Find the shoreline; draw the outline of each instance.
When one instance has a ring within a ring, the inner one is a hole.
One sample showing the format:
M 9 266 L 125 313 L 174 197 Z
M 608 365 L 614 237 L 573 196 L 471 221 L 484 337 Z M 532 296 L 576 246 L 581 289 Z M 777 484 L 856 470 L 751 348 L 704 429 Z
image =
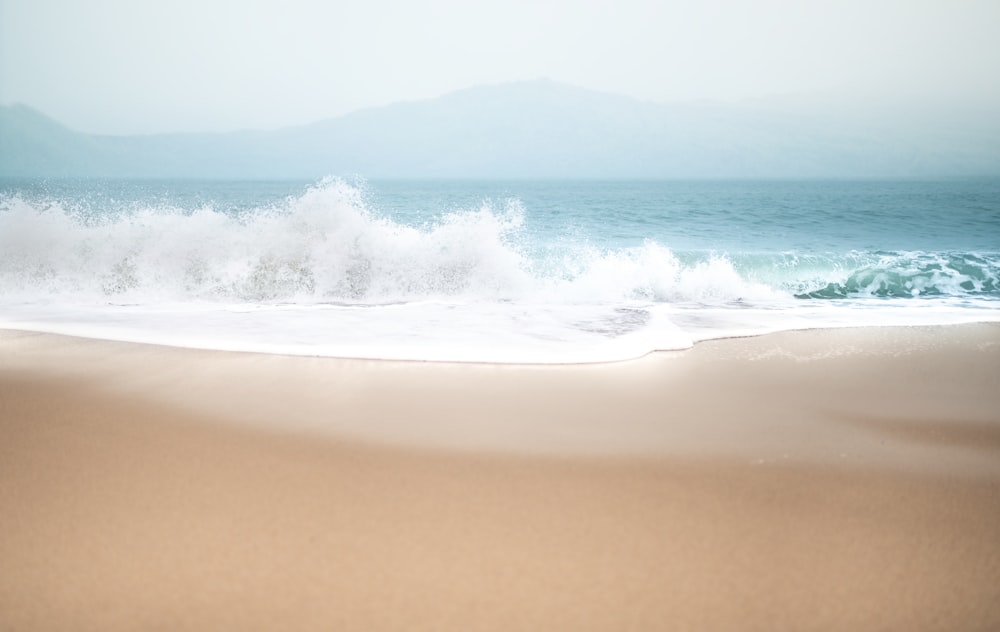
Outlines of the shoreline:
M 811 330 L 696 343 L 692 349 L 602 365 L 487 365 L 354 360 L 192 350 L 0 330 L 0 560 L 0 624 L 19 629 L 239 628 L 494 629 L 989 629 L 1000 625 L 1000 324 Z
M 860 448 L 854 428 L 899 434 L 901 419 L 933 436 L 961 427 L 960 435 L 989 435 L 1000 418 L 1000 396 L 992 390 L 1000 360 L 1000 322 L 964 324 L 812 329 L 700 341 L 689 349 L 653 352 L 635 360 L 571 364 L 519 364 L 357 359 L 198 349 L 0 329 L 0 378 L 10 373 L 80 381 L 107 396 L 136 398 L 237 428 L 406 448 L 572 457 L 749 456 L 766 463 L 789 458 L 784 446 L 797 440 L 800 459 L 836 464 L 846 448 Z M 780 445 L 754 433 L 762 418 L 767 418 L 768 430 L 778 434 Z M 955 416 L 951 428 L 934 429 L 935 417 Z M 955 376 L 961 373 L 964 379 L 945 384 L 933 375 Z M 402 423 L 418 411 L 421 425 Z M 811 433 L 826 431 L 826 447 Z M 608 425 L 620 410 L 633 413 Z M 745 412 L 752 410 L 755 421 L 744 425 Z M 914 454 L 897 459 L 903 466 Z M 660 411 L 671 413 L 664 425 Z
M 519 346 L 514 352 L 498 347 L 472 347 L 475 352 L 453 348 L 448 344 L 428 340 L 421 346 L 391 347 L 370 341 L 359 350 L 355 345 L 341 341 L 332 344 L 324 340 L 261 343 L 227 338 L 225 333 L 216 332 L 157 339 L 149 332 L 157 330 L 148 323 L 136 330 L 109 328 L 79 323 L 62 324 L 51 322 L 39 326 L 32 321 L 12 320 L 0 324 L 0 331 L 43 334 L 100 341 L 211 352 L 240 353 L 367 362 L 428 363 L 462 365 L 544 366 L 556 367 L 610 364 L 636 361 L 655 354 L 685 351 L 701 343 L 779 335 L 794 332 L 846 329 L 850 330 L 999 325 L 1000 317 L 985 318 L 982 314 L 942 317 L 898 318 L 885 322 L 877 318 L 863 323 L 846 322 L 841 319 L 813 321 L 801 315 L 796 323 L 785 322 L 779 328 L 746 322 L 706 333 L 700 326 L 685 321 L 680 313 L 682 326 L 677 330 L 680 337 L 668 342 L 660 341 L 661 346 L 646 344 L 608 351 L 608 347 L 600 344 L 582 344 L 573 352 L 542 349 L 530 352 Z M 159 325 L 169 329 L 171 323 L 168 319 Z M 295 327 L 292 320 L 283 323 L 288 327 Z

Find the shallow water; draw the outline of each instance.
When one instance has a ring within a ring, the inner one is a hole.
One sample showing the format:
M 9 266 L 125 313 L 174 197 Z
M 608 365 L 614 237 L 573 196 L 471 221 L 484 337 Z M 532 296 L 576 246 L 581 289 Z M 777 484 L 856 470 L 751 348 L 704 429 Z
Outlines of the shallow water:
M 465 361 L 574 362 L 626 359 L 659 349 L 685 348 L 698 340 L 810 327 L 933 324 L 1000 319 L 1000 180 L 870 181 L 410 181 L 370 182 L 329 179 L 320 182 L 138 181 L 3 181 L 0 192 L 0 326 L 186 346 L 340 356 Z

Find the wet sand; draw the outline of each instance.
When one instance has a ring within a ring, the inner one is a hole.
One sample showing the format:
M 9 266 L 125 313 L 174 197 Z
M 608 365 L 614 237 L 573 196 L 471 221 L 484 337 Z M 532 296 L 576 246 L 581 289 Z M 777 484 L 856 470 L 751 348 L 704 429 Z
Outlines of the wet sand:
M 983 630 L 1000 628 L 1000 326 L 965 326 L 811 331 L 702 343 L 693 349 L 608 365 L 539 367 L 376 362 L 197 351 L 7 331 L 0 337 L 0 629 L 684 629 L 711 630 L 836 629 Z

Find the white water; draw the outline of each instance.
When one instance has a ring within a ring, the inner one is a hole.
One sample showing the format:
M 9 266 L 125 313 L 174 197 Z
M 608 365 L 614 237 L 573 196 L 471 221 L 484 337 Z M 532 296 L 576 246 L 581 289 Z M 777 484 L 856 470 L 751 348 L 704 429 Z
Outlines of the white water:
M 352 357 L 499 362 L 576 362 L 622 360 L 657 350 L 682 349 L 699 340 L 791 329 L 836 326 L 938 324 L 1000 319 L 995 301 L 952 294 L 935 299 L 801 300 L 792 293 L 846 282 L 853 271 L 829 265 L 807 270 L 777 266 L 741 269 L 727 255 L 707 253 L 687 261 L 656 240 L 625 248 L 601 243 L 599 234 L 574 239 L 533 233 L 524 208 L 516 200 L 453 212 L 428 223 L 400 223 L 371 211 L 361 189 L 330 179 L 276 205 L 235 212 L 206 207 L 190 211 L 163 205 L 101 208 L 98 212 L 56 200 L 41 203 L 12 196 L 0 202 L 0 327 L 190 347 Z M 957 288 L 964 278 L 957 272 L 944 279 Z

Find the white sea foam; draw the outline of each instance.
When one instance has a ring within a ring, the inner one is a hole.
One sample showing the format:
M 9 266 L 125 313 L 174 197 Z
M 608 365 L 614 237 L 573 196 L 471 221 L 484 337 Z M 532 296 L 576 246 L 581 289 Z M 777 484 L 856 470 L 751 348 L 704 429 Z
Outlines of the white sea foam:
M 191 210 L 164 204 L 126 204 L 95 209 L 57 199 L 31 200 L 15 195 L 0 200 L 0 326 L 195 347 L 343 356 L 452 360 L 567 362 L 626 359 L 657 349 L 680 349 L 702 339 L 806 327 L 878 324 L 924 324 L 998 319 L 996 296 L 1000 267 L 995 258 L 947 253 L 848 253 L 840 255 L 781 253 L 679 253 L 652 239 L 638 245 L 610 245 L 585 236 L 549 249 L 530 229 L 530 213 L 516 200 L 483 204 L 404 224 L 372 209 L 362 189 L 331 178 L 279 203 L 238 210 L 205 205 Z M 937 301 L 916 304 L 892 297 L 938 295 Z M 875 304 L 862 301 L 875 295 L 888 297 Z
M 426 300 L 522 300 L 563 303 L 644 300 L 663 302 L 718 300 L 773 296 L 775 292 L 741 277 L 726 258 L 715 257 L 686 266 L 666 247 L 651 241 L 638 248 L 600 249 L 584 242 L 558 260 L 532 260 L 522 230 L 525 212 L 515 200 L 499 210 L 488 206 L 447 214 L 432 224 L 415 227 L 376 215 L 366 206 L 358 188 L 331 179 L 280 206 L 236 214 L 205 208 L 188 213 L 170 207 L 144 208 L 89 217 L 55 202 L 40 208 L 19 198 L 7 199 L 0 210 L 0 289 L 9 297 L 51 297 L 132 303 L 149 301 L 328 302 L 347 304 L 380 304 Z

